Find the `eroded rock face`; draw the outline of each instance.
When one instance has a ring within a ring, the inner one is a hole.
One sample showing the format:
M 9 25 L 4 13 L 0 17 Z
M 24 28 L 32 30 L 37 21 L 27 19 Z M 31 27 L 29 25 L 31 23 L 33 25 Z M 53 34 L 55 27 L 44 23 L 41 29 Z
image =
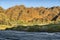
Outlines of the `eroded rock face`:
M 5 15 L 5 11 L 1 6 L 0 8 L 0 24 L 6 24 L 7 21 L 6 20 L 8 19 L 6 13 Z
M 60 14 L 60 7 L 51 7 L 51 8 L 37 7 L 37 8 L 33 8 L 32 6 L 31 8 L 28 8 L 23 5 L 18 6 L 17 4 L 17 5 L 6 10 L 5 12 L 4 9 L 0 7 L 0 13 L 3 12 L 9 18 L 9 20 L 15 20 L 15 21 L 21 20 L 26 22 L 33 22 L 33 21 L 36 21 L 37 22 L 38 21 L 38 22 L 41 21 L 41 22 L 47 22 L 47 21 L 56 21 L 57 19 L 60 19 L 59 13 Z M 57 18 L 55 16 L 58 16 Z M 54 17 L 55 17 L 55 18 Z M 54 18 L 54 19 L 53 19 Z

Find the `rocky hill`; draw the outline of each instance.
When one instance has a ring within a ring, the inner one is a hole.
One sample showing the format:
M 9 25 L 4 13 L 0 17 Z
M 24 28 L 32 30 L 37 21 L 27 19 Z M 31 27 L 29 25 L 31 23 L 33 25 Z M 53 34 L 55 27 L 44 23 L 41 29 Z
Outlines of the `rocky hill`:
M 59 22 L 60 19 L 60 7 L 58 6 L 57 7 L 45 8 L 45 7 L 36 7 L 36 8 L 32 7 L 29 8 L 24 6 L 24 5 L 20 5 L 20 6 L 17 5 L 13 7 L 11 7 L 5 10 L 2 7 L 0 7 L 0 14 L 3 14 L 3 17 L 2 17 L 2 15 L 1 15 L 0 19 L 3 18 L 2 20 L 4 21 L 6 24 L 11 22 L 11 24 L 17 23 L 16 24 L 46 24 L 46 23 L 52 23 L 53 22 L 55 23 L 55 22 Z M 6 21 L 8 19 L 8 21 Z M 0 23 L 2 23 L 1 21 Z M 4 18 L 3 17 L 4 17 Z M 5 21 L 6 21 L 6 22 Z

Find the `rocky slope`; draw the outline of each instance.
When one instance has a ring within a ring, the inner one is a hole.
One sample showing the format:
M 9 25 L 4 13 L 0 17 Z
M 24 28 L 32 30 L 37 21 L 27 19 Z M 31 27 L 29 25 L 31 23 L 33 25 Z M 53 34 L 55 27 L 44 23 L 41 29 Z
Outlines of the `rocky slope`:
M 0 7 L 0 14 L 3 14 L 3 17 L 2 16 L 0 18 L 3 18 L 4 17 L 3 21 L 6 20 L 8 17 L 9 21 L 21 22 L 21 23 L 24 23 L 25 22 L 25 23 L 38 23 L 41 24 L 42 23 L 43 24 L 43 23 L 50 23 L 50 21 L 55 21 L 56 22 L 56 21 L 59 21 L 60 17 L 59 15 L 60 15 L 60 7 L 58 6 L 57 7 L 45 8 L 44 7 L 36 7 L 35 9 L 34 7 L 30 7 L 30 8 L 26 7 L 23 5 L 18 6 L 17 4 L 16 6 L 8 8 L 7 10 L 5 10 L 4 9 Z M 4 16 L 4 15 L 6 15 Z M 5 17 L 5 16 L 7 16 Z M 21 21 L 22 21 L 22 22 Z

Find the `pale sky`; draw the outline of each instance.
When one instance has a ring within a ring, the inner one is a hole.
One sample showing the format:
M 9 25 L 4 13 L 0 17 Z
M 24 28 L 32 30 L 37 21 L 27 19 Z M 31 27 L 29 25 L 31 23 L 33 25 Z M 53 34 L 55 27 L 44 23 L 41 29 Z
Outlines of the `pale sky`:
M 25 5 L 27 7 L 42 7 L 40 6 L 47 7 L 51 7 L 56 6 L 60 6 L 60 0 L 0 0 L 0 6 L 1 6 L 6 9 L 7 8 L 17 5 Z

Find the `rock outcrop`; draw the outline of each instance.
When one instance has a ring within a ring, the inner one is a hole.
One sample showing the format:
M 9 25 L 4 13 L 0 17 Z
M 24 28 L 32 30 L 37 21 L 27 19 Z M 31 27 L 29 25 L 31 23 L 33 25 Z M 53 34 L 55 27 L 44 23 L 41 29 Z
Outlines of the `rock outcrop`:
M 30 23 L 28 22 L 33 22 L 31 23 L 35 22 L 38 23 L 39 21 L 39 23 L 43 22 L 47 22 L 45 23 L 52 21 L 56 21 L 60 20 L 60 15 L 59 17 L 60 13 L 60 7 L 59 6 L 55 7 L 48 8 L 40 7 L 35 7 L 37 8 L 31 7 L 30 8 L 23 6 L 25 5 L 19 5 L 21 6 L 16 5 L 16 6 L 9 8 L 6 10 L 4 10 L 4 9 L 0 7 L 0 13 L 2 13 L 9 18 L 9 21 L 16 21 L 16 22 L 20 20 L 21 21 Z M 1 16 L 1 18 L 2 18 L 2 17 Z

